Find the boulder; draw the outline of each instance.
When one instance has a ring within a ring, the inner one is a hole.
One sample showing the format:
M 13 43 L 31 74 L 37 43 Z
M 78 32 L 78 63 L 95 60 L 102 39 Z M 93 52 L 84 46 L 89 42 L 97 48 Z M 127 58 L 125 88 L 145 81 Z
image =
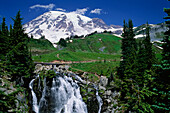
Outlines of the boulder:
M 100 79 L 100 83 L 99 84 L 104 87 L 106 87 L 108 83 L 108 78 L 105 76 L 101 76 Z

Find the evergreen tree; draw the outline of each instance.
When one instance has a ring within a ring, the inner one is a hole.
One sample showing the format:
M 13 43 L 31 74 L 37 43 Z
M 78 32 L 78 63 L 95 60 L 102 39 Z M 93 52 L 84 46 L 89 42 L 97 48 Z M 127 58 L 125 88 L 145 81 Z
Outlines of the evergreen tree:
M 147 63 L 147 69 L 149 70 L 155 62 L 155 55 L 152 49 L 152 44 L 150 40 L 150 28 L 147 22 L 146 33 L 146 37 L 143 42 L 144 43 L 145 51 L 144 50 L 146 65 Z
M 152 42 L 151 44 L 150 39 L 149 26 L 147 22 L 146 31 L 146 36 L 143 41 L 140 41 L 139 44 L 139 49 L 137 55 L 137 61 L 136 70 L 135 70 L 137 75 L 136 78 L 136 79 L 140 85 L 143 85 L 144 81 L 145 81 L 143 77 L 145 76 L 143 76 L 146 70 L 150 70 L 152 66 L 156 61 L 155 55 L 152 49 Z
M 119 77 L 122 81 L 121 88 L 121 96 L 120 100 L 124 107 L 123 109 L 127 111 L 131 111 L 133 107 L 136 100 L 131 98 L 134 92 L 132 88 L 132 83 L 128 81 L 132 80 L 130 79 L 135 79 L 136 74 L 135 74 L 134 70 L 136 66 L 136 58 L 137 44 L 135 39 L 134 38 L 133 26 L 132 19 L 131 21 L 130 19 L 128 24 L 124 21 L 123 37 L 122 42 L 122 62 L 121 60 L 120 65 L 117 71 L 117 73 Z M 129 101 L 130 97 L 132 101 L 131 102 Z
M 59 46 L 60 45 L 64 47 L 68 46 L 67 45 L 66 39 L 65 41 L 62 37 L 59 42 Z
M 157 76 L 153 76 L 155 77 L 155 80 L 154 80 L 156 83 L 153 90 L 158 94 L 151 98 L 153 98 L 153 103 L 152 103 L 153 105 L 152 106 L 154 107 L 155 111 L 162 112 L 166 112 L 168 113 L 170 110 L 170 100 L 169 102 L 170 94 L 170 82 L 169 84 L 170 76 L 170 29 L 169 30 L 165 32 L 165 34 L 164 38 L 162 42 L 163 42 L 162 46 L 163 50 L 162 53 L 162 57 L 161 64 L 156 66 L 158 67 L 158 69 L 156 73 L 157 73 Z M 166 9 L 164 9 L 165 12 L 169 15 L 170 15 L 170 8 Z M 167 26 L 170 28 L 170 22 L 170 21 L 166 21 Z M 165 17 L 165 19 L 170 19 L 170 17 L 168 16 L 169 17 Z
M 5 23 L 5 18 L 3 18 L 3 21 L 0 28 L 0 78 L 2 78 L 4 79 L 0 79 L 0 83 L 4 83 L 5 84 L 0 87 L 3 89 L 7 89 L 7 91 L 0 91 L 0 112 L 5 112 L 5 113 L 10 111 L 11 112 L 22 112 L 20 106 L 17 106 L 21 104 L 19 100 L 17 99 L 16 95 L 17 95 L 23 91 L 21 90 L 19 86 L 15 87 L 15 83 L 12 82 L 11 79 L 9 80 L 5 80 L 4 78 L 12 78 L 13 81 L 16 81 L 17 84 L 24 85 L 24 87 L 28 88 L 29 80 L 29 79 L 25 77 L 32 75 L 34 69 L 33 64 L 30 53 L 29 53 L 27 45 L 28 36 L 22 31 L 24 31 L 21 24 L 20 14 L 19 12 L 14 20 L 14 29 L 11 24 L 10 27 L 10 31 L 8 31 L 8 29 Z M 7 87 L 11 85 L 13 86 L 12 89 L 9 87 Z M 15 89 L 17 90 L 12 90 Z
M 20 13 L 20 12 L 19 10 L 16 16 L 14 20 L 13 18 L 14 24 L 11 36 L 12 42 L 12 46 L 16 46 L 18 43 L 27 41 L 28 39 L 28 38 L 27 34 L 24 33 L 24 29 L 22 27 L 22 19 Z
M 135 39 L 134 38 L 133 28 L 133 24 L 131 20 L 130 19 L 128 25 L 127 25 L 124 20 L 124 30 L 122 42 L 122 61 L 120 62 L 120 66 L 118 69 L 118 73 L 117 73 L 122 82 L 121 83 L 121 91 L 120 102 L 123 111 L 127 112 L 131 111 L 132 112 L 153 112 L 153 111 L 150 104 L 149 103 L 146 99 L 147 99 L 155 93 L 149 90 L 151 89 L 149 88 L 152 83 L 153 80 L 151 76 L 151 72 L 147 69 L 148 65 L 152 65 L 146 61 L 151 59 L 152 62 L 152 57 L 148 58 L 148 51 L 146 50 L 150 49 L 152 53 L 152 44 L 150 43 L 150 39 L 149 32 L 147 32 L 147 37 L 141 42 L 139 42 L 139 51 L 137 48 L 137 44 Z M 149 47 L 146 47 L 146 44 L 151 44 L 149 46 L 147 45 Z
M 2 22 L 1 26 L 0 30 L 1 28 L 0 35 L 0 57 L 3 58 L 1 57 L 5 56 L 9 49 L 9 44 L 8 46 L 9 42 L 9 38 L 8 33 L 9 35 L 8 29 L 5 22 L 5 18 L 3 18 L 3 22 Z
M 11 26 L 10 28 L 10 32 L 13 32 L 10 35 L 11 40 L 12 48 L 7 55 L 7 62 L 6 60 L 7 70 L 12 73 L 11 74 L 14 81 L 15 79 L 17 83 L 21 83 L 21 82 L 24 78 L 28 77 L 33 74 L 34 67 L 33 62 L 31 58 L 31 56 L 29 52 L 27 44 L 28 42 L 28 38 L 27 34 L 24 33 L 24 29 L 22 28 L 22 24 L 21 20 L 22 20 L 20 16 L 20 10 L 17 14 L 15 19 L 13 19 L 14 23 L 13 30 Z M 25 85 L 27 84 L 25 81 Z
M 122 62 L 121 60 L 120 65 L 118 69 L 118 74 L 121 80 L 122 79 L 125 77 L 125 74 L 130 73 L 128 71 L 133 69 L 134 67 L 135 69 L 134 64 L 136 59 L 136 55 L 137 45 L 136 40 L 134 38 L 135 34 L 134 36 L 133 29 L 133 25 L 132 20 L 129 20 L 129 21 L 128 25 L 125 21 L 124 19 L 124 26 L 123 33 L 122 37 L 123 35 L 121 50 L 122 48 Z
M 6 36 L 8 36 L 8 27 L 7 27 L 5 22 L 5 18 L 3 18 L 3 21 L 1 27 L 2 27 L 1 30 L 2 32 L 1 33 Z
M 128 27 L 126 21 L 125 23 L 125 19 L 124 22 L 123 31 L 122 38 L 123 36 L 121 48 L 122 49 L 122 53 L 121 60 L 123 61 L 121 61 L 117 71 L 117 73 L 120 79 L 122 79 L 124 76 L 125 67 L 126 63 L 126 59 L 127 55 L 126 57 L 127 52 L 126 51 L 126 47 L 128 43 L 128 38 L 127 40 L 128 34 Z

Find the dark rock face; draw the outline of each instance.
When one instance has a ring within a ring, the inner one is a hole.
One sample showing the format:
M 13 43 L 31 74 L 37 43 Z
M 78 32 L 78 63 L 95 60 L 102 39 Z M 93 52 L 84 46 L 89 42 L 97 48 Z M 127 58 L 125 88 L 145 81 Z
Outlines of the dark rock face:
M 110 25 L 110 27 L 117 28 L 124 28 L 122 26 L 118 25 Z
M 71 33 L 75 32 L 74 27 L 72 22 L 70 22 L 69 21 L 68 26 L 66 30 L 67 32 L 71 32 Z
M 92 21 L 94 23 L 94 27 L 98 28 L 97 27 L 104 29 L 108 29 L 110 27 L 108 26 L 107 26 L 103 20 L 98 18 L 93 18 Z

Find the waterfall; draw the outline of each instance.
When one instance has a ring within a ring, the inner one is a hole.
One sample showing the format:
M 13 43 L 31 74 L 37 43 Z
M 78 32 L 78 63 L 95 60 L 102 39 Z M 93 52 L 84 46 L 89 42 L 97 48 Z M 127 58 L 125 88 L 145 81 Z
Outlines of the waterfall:
M 80 93 L 80 89 L 77 83 L 70 77 L 64 75 L 62 76 L 57 75 L 56 77 L 52 78 L 51 85 L 50 87 L 49 82 L 46 77 L 44 80 L 44 85 L 42 93 L 42 98 L 41 96 L 40 100 L 38 104 L 36 95 L 33 90 L 33 85 L 34 81 L 36 78 L 30 81 L 29 87 L 31 90 L 32 95 L 33 99 L 33 111 L 37 113 L 87 113 L 87 108 L 85 103 L 83 102 L 82 97 Z
M 36 95 L 33 90 L 33 83 L 36 78 L 40 76 L 38 75 L 35 79 L 31 80 L 30 84 L 29 82 L 29 87 L 31 90 L 32 95 L 33 99 L 33 111 L 36 111 L 34 112 L 38 113 L 39 108 L 37 104 L 37 99 Z
M 98 93 L 98 87 L 94 85 L 94 87 L 96 90 L 96 97 L 99 104 L 99 108 L 98 113 L 102 112 L 101 111 L 101 108 L 103 104 L 103 102 L 101 98 Z

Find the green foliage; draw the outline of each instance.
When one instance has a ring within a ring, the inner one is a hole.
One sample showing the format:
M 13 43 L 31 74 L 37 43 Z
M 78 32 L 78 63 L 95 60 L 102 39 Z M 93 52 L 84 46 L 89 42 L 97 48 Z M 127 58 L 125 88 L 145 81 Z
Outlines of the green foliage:
M 133 27 L 132 20 L 129 20 L 129 24 L 127 24 L 124 20 L 124 27 L 123 31 L 124 31 L 122 35 L 123 36 L 121 50 L 122 48 L 122 62 L 121 60 L 120 65 L 118 69 L 118 72 L 117 72 L 120 78 L 123 79 L 126 75 L 126 73 L 128 73 L 128 70 L 132 70 L 135 68 L 133 64 L 135 63 L 136 57 L 136 53 L 137 47 L 136 40 L 134 38 Z M 127 72 L 124 72 L 126 71 L 127 69 Z
M 8 46 L 11 46 L 11 50 L 6 54 L 7 57 L 5 61 L 6 68 L 10 73 L 14 81 L 15 79 L 17 83 L 20 83 L 22 77 L 28 77 L 33 74 L 34 69 L 33 60 L 32 62 L 31 56 L 29 52 L 27 44 L 28 42 L 28 38 L 27 34 L 25 34 L 23 29 L 22 27 L 21 20 L 22 20 L 20 16 L 20 10 L 17 14 L 15 19 L 13 19 L 14 23 L 13 29 L 12 30 L 12 34 L 10 36 L 11 45 L 8 44 Z
M 3 61 L 3 56 L 7 55 L 6 54 L 10 49 L 9 45 L 8 47 L 9 41 L 10 39 L 8 33 L 9 35 L 8 29 L 5 22 L 5 18 L 3 18 L 3 23 L 2 21 L 1 26 L 0 30 L 1 28 L 0 33 L 0 56 L 2 59 Z
M 66 39 L 65 41 L 62 37 L 58 43 L 60 45 L 64 47 L 68 46 L 67 45 Z
M 17 108 L 16 104 L 17 106 L 16 102 L 18 101 L 16 97 L 15 97 L 18 93 L 22 91 L 23 90 L 19 89 L 17 90 L 12 92 L 8 94 L 7 93 L 3 93 L 5 92 L 0 90 L 0 112 L 8 112 L 8 110 L 15 110 Z
M 45 75 L 45 76 L 49 78 L 53 78 L 57 75 L 56 74 L 53 70 L 48 70 Z
M 118 69 L 118 75 L 121 80 L 121 94 L 120 101 L 122 108 L 125 111 L 138 112 L 154 112 L 152 107 L 150 103 L 148 102 L 149 98 L 156 94 L 151 90 L 150 92 L 150 87 L 153 83 L 153 80 L 150 69 L 155 61 L 155 58 L 152 49 L 152 44 L 150 43 L 149 28 L 148 26 L 146 29 L 146 37 L 143 41 L 139 41 L 139 42 L 138 46 L 134 38 L 133 27 L 132 21 L 130 20 L 128 25 L 127 25 L 124 20 L 124 31 L 123 35 L 124 39 L 122 41 L 122 58 L 123 58 Z M 137 51 L 137 46 L 139 47 Z
M 44 34 L 43 36 L 40 37 L 40 39 L 44 40 L 45 38 Z
M 122 41 L 122 53 L 123 61 L 120 62 L 120 66 L 118 69 L 118 75 L 120 76 L 121 82 L 121 89 L 120 104 L 122 107 L 123 111 L 127 112 L 131 111 L 132 112 L 161 112 L 168 113 L 170 109 L 170 101 L 169 103 L 170 92 L 169 90 L 170 86 L 169 82 L 170 76 L 170 41 L 169 37 L 170 33 L 170 28 L 166 33 L 165 31 L 164 37 L 165 35 L 162 45 L 163 50 L 162 53 L 162 59 L 160 64 L 157 63 L 150 39 L 149 32 L 149 26 L 150 25 L 146 24 L 146 36 L 144 40 L 143 41 L 139 41 L 139 46 L 138 44 L 139 49 L 137 53 L 136 57 L 131 56 L 134 54 L 132 54 L 128 56 L 129 52 L 126 51 L 128 51 L 132 44 L 136 45 L 131 41 L 133 40 L 126 41 L 126 39 L 133 37 L 133 32 L 130 32 L 129 26 L 124 22 L 124 31 L 123 35 L 124 39 Z M 134 58 L 134 62 L 132 62 L 132 57 L 133 59 Z M 166 12 L 168 13 L 168 10 L 170 11 L 169 8 Z M 131 58 L 130 62 L 127 61 Z M 127 55 L 126 52 L 128 53 Z
M 20 88 L 20 86 L 24 86 L 26 88 L 28 88 L 29 79 L 32 74 L 33 74 L 34 68 L 33 62 L 31 58 L 31 54 L 29 52 L 27 44 L 28 44 L 29 37 L 24 33 L 24 29 L 22 27 L 22 19 L 20 16 L 20 11 L 19 11 L 16 16 L 14 20 L 13 18 L 14 24 L 14 26 L 10 25 L 10 31 L 8 31 L 8 29 L 5 23 L 5 19 L 4 18 L 0 30 L 0 58 L 1 56 L 0 63 L 0 79 L 6 84 L 1 86 L 1 88 L 4 89 L 4 93 L 3 91 L 0 91 L 0 111 L 7 112 L 9 111 L 7 110 L 12 110 L 12 112 L 22 112 L 24 111 L 19 111 L 17 110 L 21 109 L 16 107 L 20 107 L 20 104 L 23 108 L 24 105 L 23 104 L 22 106 L 19 100 L 17 100 L 16 95 L 18 95 L 18 93 L 22 91 Z M 17 87 L 16 88 L 13 82 L 13 81 L 15 81 L 15 83 L 21 85 Z M 7 81 L 3 81 L 5 77 L 10 78 L 10 81 L 6 80 Z M 5 85 L 7 85 L 9 86 L 5 86 Z
M 161 41 L 163 42 L 162 47 L 163 48 L 162 55 L 162 59 L 160 64 L 155 65 L 155 66 L 157 69 L 155 73 L 154 79 L 154 83 L 155 82 L 157 83 L 155 84 L 154 85 L 153 91 L 158 94 L 154 96 L 151 98 L 155 101 L 152 101 L 152 107 L 153 107 L 155 111 L 162 112 L 166 112 L 168 113 L 170 110 L 170 104 L 169 100 L 170 94 L 170 86 L 169 82 L 170 76 L 170 48 L 169 50 L 170 46 L 170 29 L 166 31 L 164 35 L 164 39 Z M 168 8 L 167 10 L 163 10 L 169 15 L 170 13 L 168 11 L 168 10 L 170 11 Z M 168 26 L 169 28 L 169 25 Z

